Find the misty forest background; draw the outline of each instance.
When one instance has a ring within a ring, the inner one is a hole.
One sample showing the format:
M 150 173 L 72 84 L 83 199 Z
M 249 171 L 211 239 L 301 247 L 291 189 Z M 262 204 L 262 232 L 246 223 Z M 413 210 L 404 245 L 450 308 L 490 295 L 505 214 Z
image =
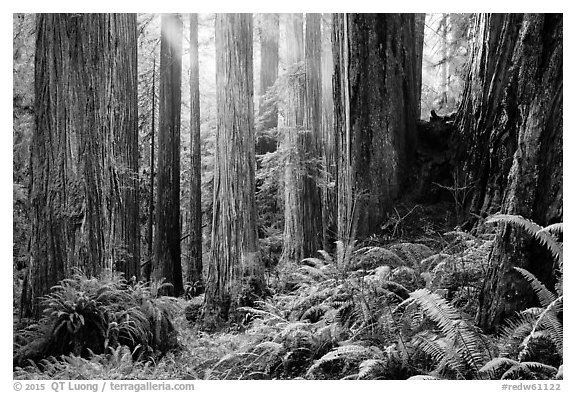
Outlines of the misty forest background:
M 563 16 L 555 14 L 13 14 L 13 246 L 14 378 L 30 379 L 561 379 L 563 359 L 562 220 Z

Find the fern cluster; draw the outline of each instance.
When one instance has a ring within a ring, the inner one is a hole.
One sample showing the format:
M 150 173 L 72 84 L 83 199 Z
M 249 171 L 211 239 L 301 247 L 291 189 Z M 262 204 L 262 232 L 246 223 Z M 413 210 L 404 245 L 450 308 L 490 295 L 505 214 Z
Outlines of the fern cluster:
M 176 305 L 168 298 L 155 296 L 160 286 L 155 284 L 129 283 L 116 273 L 107 273 L 99 278 L 89 278 L 78 271 L 73 277 L 63 280 L 43 298 L 44 314 L 38 323 L 15 333 L 15 364 L 21 364 L 26 360 L 37 361 L 50 356 L 71 355 L 88 358 L 94 354 L 101 354 L 119 346 L 126 346 L 139 356 L 147 356 L 156 353 L 164 353 L 177 346 L 176 332 L 171 321 L 177 310 Z
M 544 227 L 520 216 L 499 214 L 488 218 L 487 223 L 502 223 L 515 226 L 523 229 L 533 238 L 548 249 L 556 261 L 557 283 L 554 293 L 547 288 L 530 272 L 520 267 L 513 267 L 528 283 L 534 292 L 540 303 L 540 307 L 532 307 L 518 313 L 516 317 L 508 320 L 500 335 L 499 346 L 499 356 L 486 363 L 481 370 L 482 374 L 489 378 L 512 379 L 540 379 L 561 378 L 561 373 L 563 354 L 563 290 L 562 286 L 563 272 L 562 244 L 559 237 L 563 230 L 563 224 L 559 223 Z

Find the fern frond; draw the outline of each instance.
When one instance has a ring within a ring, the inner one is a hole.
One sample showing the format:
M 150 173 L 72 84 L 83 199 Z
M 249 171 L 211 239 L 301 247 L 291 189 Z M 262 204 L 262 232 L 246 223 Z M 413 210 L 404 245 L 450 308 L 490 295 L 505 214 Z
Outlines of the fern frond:
M 431 292 L 427 289 L 420 289 L 411 293 L 410 297 L 422 308 L 426 315 L 438 325 L 445 335 L 449 335 L 454 329 L 454 321 L 459 320 L 461 317 L 458 311 L 443 298 L 436 294 Z
M 427 375 L 423 374 L 425 375 L 417 375 L 409 377 L 407 380 L 440 380 L 442 379 L 432 375 Z
M 523 277 L 530 285 L 532 289 L 537 296 L 542 307 L 546 307 L 556 299 L 556 296 L 550 291 L 530 272 L 525 269 L 518 267 L 514 267 L 515 270 L 520 273 Z
M 380 359 L 369 359 L 361 362 L 358 373 L 358 379 L 375 379 L 375 375 L 376 377 L 379 370 L 381 372 L 386 369 L 387 365 L 387 361 Z
M 424 331 L 415 335 L 412 339 L 411 343 L 416 347 L 432 358 L 434 361 L 439 362 L 445 357 L 448 344 L 447 339 L 436 334 L 434 334 L 428 331 Z
M 503 357 L 499 357 L 491 360 L 484 365 L 480 370 L 480 374 L 488 374 L 492 379 L 496 379 L 499 374 L 500 374 L 499 370 L 503 368 L 510 369 L 511 367 L 520 365 L 520 362 L 514 360 L 509 358 Z
M 522 372 L 530 374 L 539 373 L 547 375 L 551 377 L 556 375 L 558 370 L 556 368 L 537 362 L 524 362 L 512 367 L 508 370 L 502 375 L 501 379 L 512 379 L 516 378 L 521 375 Z
M 559 223 L 557 223 L 549 225 L 541 229 L 540 231 L 545 232 L 549 232 L 554 234 L 558 234 L 563 233 L 563 223 L 561 222 Z
M 326 354 L 316 361 L 314 363 L 308 370 L 305 377 L 311 377 L 317 369 L 328 363 L 338 359 L 344 358 L 349 360 L 354 359 L 360 359 L 363 357 L 368 357 L 383 358 L 383 354 L 382 351 L 375 347 L 366 347 L 359 345 L 350 344 L 344 346 L 338 347 Z
M 561 296 L 548 305 L 548 306 L 538 318 L 534 324 L 530 333 L 522 343 L 520 352 L 519 359 L 524 359 L 528 354 L 528 348 L 531 340 L 532 340 L 536 337 L 536 333 L 541 325 L 547 333 L 550 334 L 554 344 L 561 355 L 563 352 L 563 330 L 562 325 L 557 318 L 556 309 L 561 310 L 563 300 L 563 296 Z
M 562 261 L 562 246 L 551 232 L 552 231 L 543 230 L 544 228 L 534 222 L 519 215 L 501 214 L 496 214 L 487 219 L 486 223 L 502 223 L 514 225 L 525 230 L 531 237 L 535 239 L 550 251 L 556 260 L 561 263 Z

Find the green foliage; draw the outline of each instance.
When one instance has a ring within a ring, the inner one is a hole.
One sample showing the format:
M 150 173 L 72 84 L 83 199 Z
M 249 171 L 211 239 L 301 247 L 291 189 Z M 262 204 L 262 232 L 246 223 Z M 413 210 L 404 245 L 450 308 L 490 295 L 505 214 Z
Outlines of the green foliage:
M 43 299 L 44 314 L 38 324 L 17 333 L 15 341 L 17 345 L 14 357 L 17 364 L 27 359 L 35 361 L 51 356 L 69 355 L 88 357 L 94 354 L 101 354 L 119 346 L 127 346 L 139 356 L 147 356 L 157 353 L 163 353 L 177 346 L 176 335 L 171 319 L 178 309 L 169 298 L 155 297 L 162 285 L 129 284 L 118 274 L 105 273 L 100 279 L 86 277 L 78 271 L 73 277 L 62 281 Z

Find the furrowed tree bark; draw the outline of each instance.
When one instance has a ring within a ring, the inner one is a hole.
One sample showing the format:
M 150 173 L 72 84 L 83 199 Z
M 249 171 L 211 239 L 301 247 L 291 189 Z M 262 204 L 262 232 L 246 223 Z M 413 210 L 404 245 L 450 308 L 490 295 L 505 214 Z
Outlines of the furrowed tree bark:
M 35 63 L 35 125 L 31 149 L 31 216 L 32 228 L 30 262 L 23 290 L 21 315 L 39 317 L 42 309 L 38 298 L 48 293 L 50 288 L 68 275 L 73 267 L 79 268 L 89 276 L 97 275 L 105 268 L 116 268 L 129 273 L 139 258 L 138 234 L 133 231 L 138 212 L 138 192 L 132 185 L 137 183 L 136 126 L 136 51 L 135 14 L 40 14 L 37 18 L 37 37 Z
M 458 117 L 458 125 L 461 139 L 470 142 L 465 146 L 470 154 L 464 161 L 468 177 L 475 186 L 471 209 L 483 215 L 499 211 L 508 214 L 518 214 L 543 226 L 563 221 L 562 116 L 563 73 L 562 40 L 563 16 L 556 14 L 484 14 L 477 17 L 476 25 L 477 39 L 472 48 L 469 75 Z M 519 266 L 532 272 L 550 289 L 554 283 L 554 262 L 549 253 L 521 230 L 510 226 L 502 226 L 489 259 L 488 277 L 481 292 L 477 323 L 487 331 L 495 331 L 503 319 L 537 302 L 528 284 L 512 267 Z
M 118 178 L 119 191 L 115 194 L 120 197 L 115 205 L 115 222 L 116 240 L 112 248 L 112 256 L 116 271 L 122 272 L 127 280 L 133 279 L 136 283 L 140 278 L 140 256 L 139 195 L 138 162 L 139 155 L 138 140 L 138 114 L 137 91 L 138 76 L 137 71 L 137 22 L 136 14 L 115 14 L 111 20 L 111 29 L 119 35 L 113 42 L 113 58 L 112 85 L 118 88 L 113 89 L 112 106 L 112 126 L 119 131 L 114 133 L 114 151 L 113 156 L 116 160 L 113 167 L 116 173 L 111 174 Z
M 183 27 L 180 15 L 176 14 L 163 14 L 161 22 L 161 42 L 159 112 L 159 124 L 157 184 L 157 195 L 153 268 L 153 275 L 156 280 L 164 279 L 174 287 L 165 287 L 164 293 L 177 296 L 183 293 L 180 238 L 181 234 L 180 218 L 180 150 L 181 88 L 182 36 Z
M 264 154 L 268 152 L 272 152 L 276 150 L 276 140 L 263 132 L 278 127 L 278 105 L 276 100 L 266 100 L 266 94 L 270 87 L 272 87 L 276 81 L 278 76 L 279 58 L 279 14 L 262 14 L 261 23 L 259 30 L 259 35 L 261 48 L 260 67 L 260 90 L 259 111 L 260 121 L 257 132 L 256 150 L 256 154 Z
M 299 134 L 298 145 L 300 161 L 304 166 L 302 174 L 302 216 L 301 221 L 303 225 L 303 257 L 312 256 L 322 247 L 323 234 L 322 219 L 321 192 L 318 182 L 322 179 L 320 170 L 321 164 L 322 117 L 321 72 L 321 14 L 306 13 L 304 64 L 305 80 L 305 109 L 304 126 L 305 132 Z
M 336 167 L 336 146 L 334 130 L 334 107 L 332 83 L 334 68 L 332 56 L 332 45 L 331 41 L 332 33 L 332 14 L 323 14 L 322 19 L 322 42 L 321 65 L 322 93 L 322 134 L 321 143 L 322 149 L 323 175 L 322 198 L 321 202 L 322 206 L 323 250 L 331 250 L 337 237 L 337 225 L 336 221 L 337 215 L 337 203 L 335 181 L 337 176 Z
M 344 241 L 367 236 L 378 230 L 394 199 L 398 197 L 410 172 L 415 144 L 415 116 L 417 104 L 415 95 L 414 64 L 416 56 L 415 43 L 415 23 L 413 14 L 335 14 L 333 20 L 335 131 L 337 135 L 338 195 L 338 238 Z
M 253 24 L 251 14 L 216 14 L 216 61 L 217 121 L 212 229 L 212 245 L 204 305 L 202 315 L 204 325 L 210 327 L 234 317 L 236 308 L 246 302 L 246 298 L 257 295 L 263 285 L 263 268 L 259 252 L 256 228 L 255 191 L 255 150 L 253 96 L 253 45 L 252 36 Z
M 190 249 L 188 262 L 187 281 L 193 285 L 195 296 L 203 291 L 203 280 L 202 273 L 203 269 L 202 258 L 202 235 L 201 176 L 200 125 L 199 74 L 198 39 L 198 14 L 190 14 L 190 119 L 191 167 L 190 193 L 191 197 L 190 204 Z
M 302 170 L 299 152 L 299 133 L 303 130 L 305 111 L 304 107 L 305 99 L 305 81 L 302 66 L 304 55 L 303 18 L 301 14 L 286 14 L 286 62 L 288 66 L 288 92 L 286 101 L 283 146 L 287 153 L 284 177 L 284 215 L 285 219 L 284 232 L 283 253 L 281 257 L 282 263 L 296 262 L 301 260 L 305 255 L 304 244 L 302 200 L 302 178 L 301 174 Z

